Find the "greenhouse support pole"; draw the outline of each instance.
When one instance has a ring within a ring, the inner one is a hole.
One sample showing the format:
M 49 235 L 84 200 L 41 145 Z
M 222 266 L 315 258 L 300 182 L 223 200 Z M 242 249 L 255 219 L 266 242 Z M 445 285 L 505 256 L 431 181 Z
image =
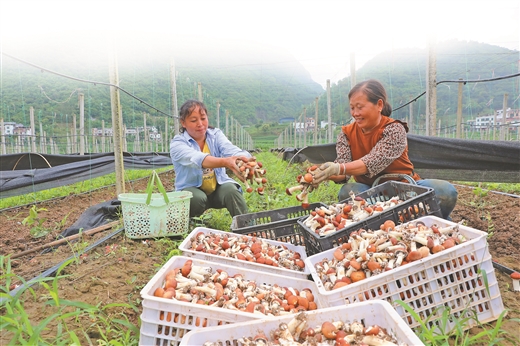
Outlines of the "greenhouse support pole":
M 116 180 L 115 184 L 116 188 L 116 197 L 125 192 L 124 175 L 124 168 L 122 148 L 122 139 L 123 135 L 122 128 L 123 121 L 122 120 L 122 111 L 120 101 L 119 83 L 116 57 L 115 52 L 111 54 L 109 67 L 110 83 L 114 86 L 110 86 L 111 109 L 112 115 L 113 141 L 115 165 L 115 172 Z
M 356 84 L 356 79 L 355 60 L 355 54 L 356 53 L 352 52 L 350 54 L 350 70 L 351 86 L 351 90 Z
M 307 145 L 307 133 L 308 129 L 307 122 L 306 107 L 304 107 L 303 113 L 302 118 L 303 116 L 303 147 L 306 147 Z
M 2 147 L 2 155 L 6 155 L 7 153 L 6 145 L 5 134 L 4 120 L 2 117 L 0 120 L 0 129 L 1 131 L 0 136 L 0 140 Z
M 36 153 L 36 132 L 35 127 L 34 112 L 34 108 L 32 105 L 30 108 L 30 116 L 31 136 L 30 135 L 31 142 L 31 152 Z
M 457 139 L 461 139 L 462 133 L 462 111 L 463 103 L 462 105 L 463 95 L 463 88 L 464 82 L 461 81 L 463 80 L 459 78 L 460 82 L 458 84 L 458 92 L 457 109 L 456 130 L 456 137 Z
M 177 96 L 176 77 L 176 73 L 174 60 L 171 60 L 171 73 L 172 87 L 172 91 L 173 107 L 172 112 L 174 119 L 173 118 L 174 124 L 174 135 L 180 134 L 179 133 L 180 129 L 180 125 L 178 115 L 178 101 Z M 169 128 L 165 130 L 169 132 Z
M 79 102 L 80 117 L 79 132 L 79 154 L 84 156 L 85 152 L 85 125 L 84 104 L 84 96 L 83 92 L 78 94 Z
M 216 126 L 214 127 L 219 128 L 220 128 L 220 102 L 218 101 L 217 100 L 216 117 Z
M 505 135 L 506 130 L 507 128 L 508 130 L 506 117 L 508 100 L 508 95 L 509 94 L 505 93 L 503 99 L 503 105 L 502 118 L 499 128 L 498 126 L 499 132 L 499 140 L 503 141 L 506 140 Z
M 105 143 L 105 122 L 106 121 L 102 120 L 102 126 L 101 143 L 101 152 L 104 153 L 106 152 Z
M 328 127 L 328 143 L 332 143 L 333 132 L 332 127 L 332 121 L 331 102 L 331 96 L 330 83 L 330 79 L 327 79 L 326 83 L 327 95 L 327 103 Z
M 314 129 L 313 144 L 316 145 L 318 144 L 317 138 L 318 130 L 318 105 L 319 97 L 316 97 L 315 100 L 315 124 Z
M 427 136 L 436 136 L 436 105 L 437 101 L 436 84 L 436 55 L 435 38 L 431 36 L 429 46 L 427 64 L 427 69 L 426 84 L 427 88 L 426 95 L 426 126 Z
M 409 120 L 408 124 L 410 131 L 410 133 L 416 133 L 413 130 L 414 125 L 413 122 L 413 103 L 412 101 L 409 105 Z
M 73 118 L 72 139 L 72 151 L 73 153 L 77 153 L 78 152 L 77 145 L 77 131 L 76 114 L 73 114 Z
M 198 100 L 201 102 L 203 102 L 202 85 L 201 82 L 198 82 Z

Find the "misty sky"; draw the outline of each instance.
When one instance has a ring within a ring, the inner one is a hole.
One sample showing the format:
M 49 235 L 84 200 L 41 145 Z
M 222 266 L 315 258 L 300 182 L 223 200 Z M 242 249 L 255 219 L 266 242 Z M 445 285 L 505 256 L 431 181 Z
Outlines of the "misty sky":
M 412 47 L 427 48 L 429 40 L 439 41 L 454 39 L 482 42 L 518 50 L 520 45 L 520 0 L 473 1 L 459 0 L 372 1 L 284 0 L 199 1 L 195 0 L 143 1 L 126 1 L 104 0 L 78 1 L 74 0 L 62 1 L 43 0 L 35 1 L 13 0 L 0 0 L 0 48 L 7 53 L 15 54 L 25 47 L 33 44 L 43 54 L 59 54 L 59 48 L 45 53 L 46 43 L 79 37 L 89 36 L 95 40 L 106 41 L 108 37 L 123 38 L 131 45 L 133 36 L 153 35 L 161 37 L 160 46 L 192 43 L 203 42 L 209 52 L 222 49 L 224 40 L 229 54 L 233 54 L 233 44 L 240 50 L 246 43 L 266 45 L 293 55 L 310 73 L 314 80 L 324 86 L 328 78 L 333 82 L 350 75 L 350 56 L 354 53 L 357 68 L 377 54 L 397 48 Z M 32 56 L 23 56 L 29 60 Z

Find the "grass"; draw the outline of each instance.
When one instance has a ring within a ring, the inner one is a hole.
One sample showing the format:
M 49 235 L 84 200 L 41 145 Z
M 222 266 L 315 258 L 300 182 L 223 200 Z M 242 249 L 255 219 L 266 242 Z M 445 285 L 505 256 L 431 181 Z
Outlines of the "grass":
M 30 317 L 24 309 L 22 296 L 36 298 L 36 294 L 30 287 L 10 296 L 11 284 L 15 278 L 11 270 L 11 260 L 7 257 L 0 257 L 0 282 L 4 283 L 0 288 L 0 312 L 0 330 L 12 334 L 10 344 L 23 345 L 48 344 L 57 345 L 81 345 L 80 340 L 88 340 L 89 344 L 106 345 L 134 345 L 138 344 L 139 327 L 131 324 L 122 313 L 111 313 L 114 307 L 137 310 L 140 303 L 139 299 L 118 304 L 100 305 L 96 306 L 80 302 L 61 299 L 58 294 L 59 280 L 64 277 L 62 273 L 65 267 L 80 263 L 80 259 L 72 260 L 62 266 L 55 277 L 41 279 L 39 283 L 45 290 L 48 297 L 49 317 L 36 326 L 32 326 Z M 495 345 L 506 339 L 514 344 L 520 342 L 517 336 L 508 334 L 501 328 L 504 321 L 503 313 L 493 325 L 483 325 L 479 323 L 476 315 L 461 314 L 460 318 L 454 319 L 447 310 L 443 311 L 441 326 L 447 326 L 447 321 L 453 322 L 455 327 L 451 329 L 433 330 L 429 327 L 428 321 L 422 321 L 412 308 L 401 301 L 404 308 L 420 323 L 419 336 L 426 345 Z M 252 194 L 244 194 L 251 213 L 300 205 L 295 197 L 286 195 L 285 189 L 296 184 L 296 176 L 305 171 L 307 164 L 288 164 L 275 154 L 268 152 L 261 152 L 256 155 L 258 161 L 262 162 L 267 171 L 267 182 L 265 195 Z M 230 230 L 231 218 L 226 210 L 218 210 L 210 209 L 202 216 L 191 221 L 191 226 L 203 226 L 224 230 Z M 75 194 L 114 183 L 115 175 L 94 179 L 89 183 L 80 183 L 56 189 L 63 195 Z M 328 204 L 336 202 L 340 184 L 326 183 L 310 194 L 310 202 L 322 202 Z M 2 205 L 16 206 L 56 197 L 57 192 L 48 190 L 22 197 L 3 199 Z M 160 239 L 164 254 L 162 258 L 165 263 L 171 256 L 180 254 L 178 247 L 181 241 L 174 241 L 170 239 Z M 61 332 L 59 336 L 47 336 L 42 332 L 51 323 L 56 324 Z M 149 177 L 150 171 L 132 171 L 126 176 L 131 179 Z M 483 330 L 475 334 L 470 334 L 467 330 L 468 324 L 475 324 Z M 520 190 L 520 184 L 504 184 L 508 192 Z M 98 336 L 97 340 L 90 340 L 89 333 L 94 330 Z M 130 285 L 135 284 L 129 277 L 126 283 Z M 500 186 L 490 185 L 495 190 L 501 190 Z M 77 323 L 77 321 L 91 321 L 87 324 Z M 485 193 L 476 188 L 476 194 Z
M 125 303 L 92 305 L 80 302 L 61 299 L 58 292 L 59 280 L 64 278 L 63 272 L 66 267 L 76 262 L 74 258 L 62 265 L 58 270 L 56 276 L 38 279 L 35 283 L 40 285 L 45 290 L 48 300 L 46 301 L 48 317 L 34 326 L 31 317 L 24 309 L 23 299 L 28 295 L 34 299 L 39 299 L 31 286 L 23 286 L 12 297 L 9 293 L 11 283 L 16 276 L 12 273 L 10 258 L 1 256 L 0 261 L 1 270 L 0 281 L 5 283 L 0 289 L 0 297 L 1 301 L 0 329 L 3 335 L 10 337 L 9 345 L 82 345 L 81 340 L 86 340 L 89 344 L 108 345 L 138 345 L 135 336 L 139 334 L 138 327 L 130 323 L 124 313 L 113 313 L 112 311 L 119 308 L 132 309 L 138 312 L 138 307 L 132 304 Z M 49 335 L 46 330 L 52 325 L 54 329 L 59 331 L 58 335 Z M 96 331 L 99 336 L 95 341 L 89 336 L 92 331 Z M 76 323 L 80 321 L 89 321 L 89 323 Z
M 308 165 L 300 164 L 293 164 L 289 165 L 275 154 L 268 152 L 262 152 L 255 155 L 258 161 L 262 163 L 264 168 L 266 168 L 266 177 L 268 181 L 265 187 L 265 191 L 264 195 L 260 195 L 255 192 L 251 193 L 243 193 L 249 208 L 249 213 L 290 207 L 301 205 L 294 196 L 288 196 L 285 191 L 287 187 L 296 185 L 296 177 L 303 172 L 304 172 Z M 210 209 L 203 215 L 195 220 L 199 225 L 211 228 L 225 230 L 229 230 L 232 220 L 226 209 Z M 333 183 L 324 183 L 320 187 L 309 194 L 309 203 L 320 202 L 328 204 L 337 202 L 337 195 L 341 186 Z M 242 189 L 245 190 L 244 184 Z
M 65 186 L 44 190 L 17 196 L 0 199 L 0 210 L 20 206 L 32 204 L 51 199 L 72 195 L 76 195 L 88 192 L 105 187 L 115 185 L 115 173 L 111 173 L 111 174 Z M 148 178 L 153 170 L 125 170 L 125 181 L 132 181 L 134 180 Z M 155 169 L 158 173 L 172 169 L 170 168 Z

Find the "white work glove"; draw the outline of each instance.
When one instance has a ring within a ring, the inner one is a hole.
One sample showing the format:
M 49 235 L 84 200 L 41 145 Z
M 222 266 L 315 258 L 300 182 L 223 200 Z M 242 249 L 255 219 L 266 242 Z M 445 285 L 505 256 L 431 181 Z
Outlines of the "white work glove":
M 340 171 L 340 164 L 338 163 L 331 162 L 327 162 L 323 164 L 318 168 L 312 172 L 314 177 L 313 182 L 313 184 L 318 184 L 334 175 L 339 175 Z

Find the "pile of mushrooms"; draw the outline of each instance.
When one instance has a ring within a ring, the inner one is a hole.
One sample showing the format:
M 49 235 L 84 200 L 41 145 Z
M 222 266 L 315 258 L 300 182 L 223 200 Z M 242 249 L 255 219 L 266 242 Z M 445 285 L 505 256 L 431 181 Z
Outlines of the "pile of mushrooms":
M 351 233 L 347 242 L 343 243 L 332 251 L 332 258 L 325 258 L 314 264 L 314 268 L 326 291 L 327 290 L 334 290 L 369 277 L 377 275 L 412 262 L 416 261 L 463 243 L 467 240 L 459 231 L 459 224 L 442 227 L 435 225 L 427 226 L 419 220 L 396 226 L 393 221 L 387 220 L 377 231 L 361 229 Z
M 267 171 L 261 167 L 263 167 L 262 163 L 257 161 L 254 157 L 251 161 L 244 161 L 240 159 L 236 159 L 237 166 L 239 167 L 242 177 L 246 179 L 244 183 L 246 186 L 246 192 L 252 193 L 254 189 L 250 186 L 255 183 L 259 185 L 256 189 L 256 192 L 261 195 L 263 195 L 265 189 L 264 185 L 267 183 L 267 179 L 265 177 Z
M 315 208 L 302 223 L 312 231 L 320 236 L 326 236 L 337 231 L 341 230 L 350 225 L 361 221 L 367 218 L 378 214 L 398 204 L 404 202 L 397 197 L 393 197 L 385 202 L 379 201 L 374 204 L 370 205 L 361 197 L 356 196 L 351 190 L 350 194 L 351 198 L 347 202 L 331 204 L 328 207 L 322 206 Z M 418 205 L 422 209 L 422 202 Z
M 314 299 L 314 294 L 310 288 L 298 289 L 291 287 L 282 287 L 275 284 L 258 283 L 253 280 L 248 280 L 241 274 L 230 275 L 223 269 L 214 270 L 210 267 L 194 265 L 192 260 L 188 258 L 182 266 L 172 269 L 166 273 L 163 284 L 154 291 L 154 296 L 208 306 L 266 315 L 277 316 L 317 309 L 317 305 Z
M 312 184 L 314 177 L 311 172 L 312 172 L 318 168 L 318 166 L 314 165 L 307 169 L 305 174 L 298 175 L 296 179 L 298 184 L 294 186 L 286 188 L 286 194 L 290 196 L 294 195 L 296 193 L 295 197 L 299 201 L 304 209 L 306 209 L 310 206 L 308 196 L 308 194 L 318 187 L 316 186 L 318 185 Z
M 399 342 L 383 328 L 377 325 L 366 326 L 362 323 L 355 320 L 352 323 L 340 321 L 326 321 L 315 327 L 309 326 L 304 312 L 298 314 L 291 320 L 288 323 L 282 322 L 277 329 L 270 331 L 269 336 L 262 331 L 258 331 L 258 334 L 253 337 L 243 337 L 237 340 L 241 345 L 248 346 L 294 345 L 310 346 L 321 345 L 332 345 L 336 346 L 356 345 L 379 346 L 402 346 L 406 345 Z M 202 346 L 216 346 L 222 343 L 206 342 Z
M 272 244 L 264 239 L 256 237 L 223 234 L 212 232 L 203 233 L 201 230 L 190 239 L 191 250 L 241 260 L 283 268 L 296 271 L 304 271 L 305 265 L 299 252 L 290 250 L 284 244 Z

